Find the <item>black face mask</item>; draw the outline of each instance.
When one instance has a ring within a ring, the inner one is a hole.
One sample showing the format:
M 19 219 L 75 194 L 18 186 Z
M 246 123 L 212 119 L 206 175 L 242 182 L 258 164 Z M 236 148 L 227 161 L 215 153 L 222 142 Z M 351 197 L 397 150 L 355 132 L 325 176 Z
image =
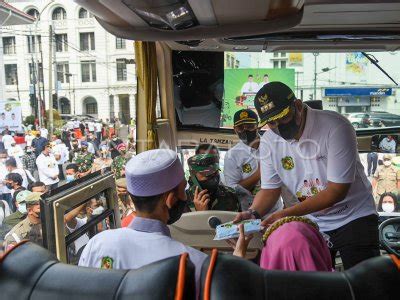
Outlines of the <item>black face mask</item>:
M 246 144 L 247 145 L 251 145 L 251 143 L 255 141 L 258 137 L 258 131 L 256 130 L 250 131 L 244 130 L 243 132 L 239 133 L 238 134 L 238 135 L 242 142 Z
M 167 224 L 169 225 L 174 223 L 179 220 L 185 209 L 187 205 L 187 202 L 182 200 L 180 200 L 178 199 L 174 205 L 170 208 L 168 210 L 169 214 L 169 218 Z
M 287 123 L 278 125 L 279 135 L 286 140 L 289 140 L 294 138 L 298 132 L 300 127 L 300 125 L 297 125 L 296 120 L 296 114 L 297 110 L 295 107 L 295 113 L 292 119 Z
M 220 175 L 218 174 L 208 179 L 203 181 L 199 181 L 199 183 L 202 189 L 207 189 L 210 194 L 214 194 L 217 190 L 219 185 L 220 179 Z
M 11 183 L 6 183 L 6 187 L 9 189 L 13 189 L 13 187 Z

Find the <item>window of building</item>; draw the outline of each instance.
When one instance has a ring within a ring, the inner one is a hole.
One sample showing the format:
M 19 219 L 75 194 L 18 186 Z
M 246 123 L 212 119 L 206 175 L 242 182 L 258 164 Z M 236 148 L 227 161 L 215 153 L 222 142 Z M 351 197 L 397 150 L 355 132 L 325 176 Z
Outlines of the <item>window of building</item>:
M 278 52 L 274 52 L 273 55 L 273 57 L 278 57 L 279 55 L 279 53 Z
M 94 32 L 89 32 L 87 33 L 80 33 L 80 50 L 84 51 L 95 50 L 95 39 Z
M 70 82 L 69 69 L 69 63 L 67 62 L 59 62 L 56 64 L 57 72 L 57 81 L 61 82 L 62 83 L 68 83 Z
M 82 82 L 96 82 L 96 62 L 94 61 L 82 61 L 81 64 L 81 76 Z
M 92 97 L 88 97 L 83 101 L 84 109 L 84 113 L 86 114 L 93 115 L 97 115 L 98 113 L 98 107 L 96 99 Z
M 3 37 L 2 42 L 3 40 L 3 54 L 7 55 L 8 54 L 16 54 L 16 46 L 15 37 Z
M 281 62 L 281 68 L 286 68 L 286 62 L 287 61 L 283 60 Z
M 273 68 L 279 68 L 279 61 L 273 61 Z
M 39 82 L 43 82 L 43 70 L 42 63 L 37 64 L 33 65 L 32 63 L 29 63 L 29 70 L 30 80 L 30 84 L 37 83 L 38 71 L 39 73 Z M 39 70 L 36 68 L 39 67 Z M 35 67 L 35 68 L 33 67 L 34 65 Z
M 91 18 L 94 16 L 86 10 L 87 9 L 81 8 L 80 7 L 79 14 L 79 19 Z
M 17 64 L 5 64 L 4 67 L 5 73 L 6 85 L 15 85 L 18 83 Z
M 28 52 L 29 53 L 34 53 L 38 51 L 39 53 L 42 49 L 41 44 L 41 36 L 35 36 L 31 35 L 33 36 L 27 36 Z
M 118 38 L 117 36 L 116 41 L 116 49 L 125 49 L 126 47 L 126 40 L 121 38 Z
M 29 15 L 35 18 L 38 18 L 39 17 L 39 13 L 37 9 L 32 8 L 28 10 L 27 13 Z
M 281 57 L 286 57 L 286 53 L 284 52 L 282 52 L 281 55 Z
M 126 63 L 125 59 L 118 59 L 116 60 L 117 70 L 117 81 L 126 81 L 127 79 L 127 72 Z
M 56 7 L 58 8 L 55 8 L 52 14 L 52 20 L 63 20 L 67 19 L 67 15 L 65 9 L 61 7 Z
M 56 52 L 67 52 L 68 50 L 68 38 L 67 34 L 55 34 Z

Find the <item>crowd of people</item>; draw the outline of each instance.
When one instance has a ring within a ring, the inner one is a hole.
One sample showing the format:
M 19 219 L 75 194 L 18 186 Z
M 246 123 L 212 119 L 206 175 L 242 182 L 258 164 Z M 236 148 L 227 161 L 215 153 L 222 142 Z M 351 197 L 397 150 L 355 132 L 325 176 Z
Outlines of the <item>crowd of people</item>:
M 13 137 L 14 133 L 6 128 L 0 137 L 0 240 L 4 239 L 6 248 L 27 237 L 28 232 L 37 232 L 28 238 L 41 244 L 41 231 L 36 228 L 40 227 L 39 196 L 65 184 L 94 172 L 108 168 L 113 171 L 117 180 L 123 177 L 126 163 L 135 152 L 135 146 L 132 137 L 128 136 L 123 140 L 117 136 L 119 125 L 104 123 L 100 120 L 96 122 L 72 120 L 50 137 L 47 128 L 40 127 L 35 130 L 30 130 L 25 133 L 25 143 L 22 148 Z M 72 121 L 73 127 L 69 126 Z
M 293 91 L 283 83 L 271 82 L 261 88 L 254 99 L 257 112 L 247 109 L 240 110 L 234 114 L 234 129 L 239 139 L 239 143 L 227 152 L 224 159 L 224 171 L 220 171 L 220 155 L 216 145 L 202 144 L 196 148 L 195 155 L 188 158 L 189 174 L 187 179 L 176 151 L 163 149 L 149 150 L 129 158 L 129 150 L 121 139 L 114 133 L 98 136 L 95 127 L 85 126 L 84 130 L 73 127 L 51 137 L 50 141 L 39 132 L 18 160 L 7 152 L 13 143 L 4 151 L 0 152 L 0 159 L 6 168 L 3 190 L 4 205 L 12 215 L 6 216 L 3 223 L 10 224 L 10 218 L 16 223 L 5 239 L 6 248 L 25 236 L 17 232 L 30 230 L 36 233 L 28 235 L 40 241 L 35 225 L 40 219 L 40 206 L 38 211 L 38 200 L 44 191 L 55 188 L 62 181 L 68 182 L 110 165 L 115 175 L 122 226 L 129 229 L 104 230 L 78 246 L 77 242 L 72 250 L 81 266 L 110 268 L 135 269 L 160 259 L 187 252 L 196 269 L 197 283 L 205 254 L 171 238 L 168 227 L 179 219 L 183 213 L 190 211 L 221 210 L 238 212 L 234 222 L 239 223 L 248 219 L 263 219 L 262 224 L 266 229 L 260 266 L 267 269 L 315 271 L 333 271 L 336 254 L 339 250 L 345 270 L 368 258 L 379 255 L 378 220 L 371 186 L 363 169 L 358 152 L 355 131 L 347 119 L 337 113 L 312 109 L 294 96 Z M 82 226 L 94 214 L 101 212 L 105 204 L 99 197 L 88 201 L 68 213 L 65 217 L 66 227 L 70 233 Z M 244 234 L 243 225 L 239 225 L 240 238 L 228 242 L 234 249 L 234 255 L 244 257 L 251 237 Z M 382 208 L 391 205 L 387 194 L 383 194 Z M 262 136 L 258 129 L 265 126 L 269 128 Z M 40 181 L 34 180 L 37 172 Z M 34 164 L 27 164 L 35 157 Z

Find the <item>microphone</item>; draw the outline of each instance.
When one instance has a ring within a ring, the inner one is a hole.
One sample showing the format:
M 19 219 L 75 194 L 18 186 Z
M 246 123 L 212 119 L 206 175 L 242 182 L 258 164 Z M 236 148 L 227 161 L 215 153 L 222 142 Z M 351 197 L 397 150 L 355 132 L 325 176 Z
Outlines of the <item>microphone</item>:
M 217 226 L 223 223 L 221 221 L 218 217 L 214 216 L 212 216 L 208 218 L 208 223 L 211 228 L 216 229 Z

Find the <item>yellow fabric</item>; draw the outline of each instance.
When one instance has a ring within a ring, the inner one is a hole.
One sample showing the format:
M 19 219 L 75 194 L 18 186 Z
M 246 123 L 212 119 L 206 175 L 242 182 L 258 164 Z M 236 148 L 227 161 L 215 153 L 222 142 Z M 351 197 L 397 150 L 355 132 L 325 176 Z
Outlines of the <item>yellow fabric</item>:
M 290 106 L 288 106 L 278 114 L 274 116 L 260 122 L 259 123 L 258 127 L 260 128 L 264 126 L 268 123 L 284 117 L 288 114 L 290 110 Z
M 147 109 L 147 150 L 154 149 L 157 147 L 157 141 L 155 129 L 156 121 L 156 112 L 157 90 L 157 68 L 156 47 L 154 42 L 135 41 L 135 52 L 136 70 L 138 89 L 138 102 L 141 101 L 140 106 L 144 104 Z M 139 91 L 143 91 L 143 95 L 139 95 Z

